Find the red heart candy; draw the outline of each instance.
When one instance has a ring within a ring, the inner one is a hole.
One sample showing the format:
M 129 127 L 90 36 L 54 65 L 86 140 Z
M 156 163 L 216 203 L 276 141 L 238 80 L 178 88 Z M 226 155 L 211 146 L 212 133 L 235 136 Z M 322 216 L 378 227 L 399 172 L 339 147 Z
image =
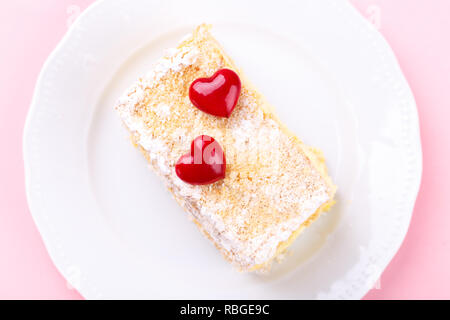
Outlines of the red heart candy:
M 215 73 L 211 78 L 200 78 L 194 81 L 190 86 L 189 95 L 191 102 L 199 109 L 211 115 L 228 118 L 231 114 L 237 103 L 241 92 L 241 82 L 239 76 L 233 71 L 229 69 L 221 69 Z
M 203 135 L 196 138 L 192 141 L 190 153 L 184 155 L 176 162 L 175 170 L 178 177 L 185 182 L 194 185 L 202 185 L 211 184 L 225 178 L 226 164 L 225 155 L 220 145 L 211 137 Z

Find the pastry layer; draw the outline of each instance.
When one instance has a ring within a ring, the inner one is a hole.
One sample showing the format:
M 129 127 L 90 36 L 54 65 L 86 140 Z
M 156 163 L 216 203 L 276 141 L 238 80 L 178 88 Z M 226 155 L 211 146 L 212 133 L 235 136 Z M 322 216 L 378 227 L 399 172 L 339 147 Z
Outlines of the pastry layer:
M 154 170 L 163 180 L 178 202 L 229 261 L 243 271 L 254 270 L 266 266 L 294 240 L 301 230 L 332 204 L 335 188 L 328 176 L 322 154 L 306 146 L 280 122 L 269 105 L 238 69 L 210 34 L 208 25 L 201 25 L 181 42 L 177 48 L 168 51 L 166 55 L 158 61 L 150 73 L 136 82 L 120 100 L 116 108 L 136 144 L 144 154 Z M 191 140 L 200 135 L 209 135 L 219 142 L 226 154 L 227 166 L 226 178 L 214 184 L 205 186 L 193 186 L 185 183 L 176 176 L 174 166 L 179 157 L 189 151 Z M 230 68 L 238 73 L 242 81 L 242 91 L 238 104 L 229 119 L 219 118 L 207 114 L 194 107 L 189 100 L 189 86 L 197 78 L 210 76 L 222 68 Z

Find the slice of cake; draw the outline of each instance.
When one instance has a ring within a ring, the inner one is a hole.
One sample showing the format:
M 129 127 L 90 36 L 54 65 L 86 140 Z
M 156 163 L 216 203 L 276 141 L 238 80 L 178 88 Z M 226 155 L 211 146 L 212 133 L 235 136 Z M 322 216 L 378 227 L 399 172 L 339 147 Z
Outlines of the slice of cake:
M 209 238 L 228 260 L 240 270 L 249 271 L 268 267 L 271 261 L 285 250 L 301 232 L 323 212 L 331 207 L 336 189 L 328 176 L 323 156 L 320 152 L 305 145 L 279 121 L 272 108 L 244 76 L 210 33 L 207 25 L 201 25 L 190 35 L 184 38 L 177 48 L 168 51 L 166 55 L 157 62 L 150 73 L 136 82 L 123 96 L 116 107 L 136 146 L 141 150 L 153 169 L 162 179 L 177 201 L 182 206 L 204 234 Z M 175 166 L 180 156 L 189 152 L 192 140 L 201 135 L 213 137 L 223 148 L 226 158 L 225 178 L 209 185 L 192 185 L 180 180 L 175 171 Z M 231 69 L 237 73 L 243 84 L 236 107 L 228 118 L 211 115 L 193 106 L 189 96 L 190 86 L 197 78 L 209 77 L 222 68 Z

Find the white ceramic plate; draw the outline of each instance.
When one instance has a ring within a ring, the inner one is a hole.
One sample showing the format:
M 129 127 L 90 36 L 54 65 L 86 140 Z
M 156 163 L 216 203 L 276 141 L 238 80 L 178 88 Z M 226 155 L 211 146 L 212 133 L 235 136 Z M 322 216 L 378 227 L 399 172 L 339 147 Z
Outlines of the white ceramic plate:
M 111 0 L 97 2 L 82 14 L 46 63 L 39 79 L 25 129 L 24 146 L 27 192 L 31 211 L 54 263 L 71 284 L 86 298 L 268 298 L 272 299 L 333 298 L 361 298 L 374 283 L 400 246 L 408 227 L 421 176 L 421 151 L 417 113 L 413 97 L 390 48 L 377 31 L 345 1 L 318 0 L 302 1 L 259 1 L 256 9 L 253 1 L 230 0 L 218 2 L 204 0 L 188 1 Z M 119 96 L 138 76 L 145 73 L 166 48 L 175 46 L 180 38 L 201 22 L 213 23 L 214 33 L 237 63 L 273 105 L 277 106 L 280 117 L 307 143 L 321 148 L 325 153 L 332 177 L 339 187 L 336 206 L 298 239 L 283 263 L 276 265 L 269 275 L 242 274 L 235 272 L 188 219 L 133 147 L 113 108 Z

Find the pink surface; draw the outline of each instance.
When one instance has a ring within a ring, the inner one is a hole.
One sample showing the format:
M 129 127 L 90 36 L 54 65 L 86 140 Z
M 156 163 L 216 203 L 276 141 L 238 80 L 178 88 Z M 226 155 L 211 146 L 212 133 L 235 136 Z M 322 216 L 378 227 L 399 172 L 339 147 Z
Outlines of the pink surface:
M 410 229 L 400 250 L 381 277 L 377 288 L 369 292 L 366 299 L 450 298 L 450 170 L 447 166 L 450 162 L 450 67 L 450 18 L 450 1 L 444 0 L 425 1 L 421 0 L 353 0 L 354 5 L 366 16 L 377 25 L 393 48 L 415 95 L 419 111 L 424 157 L 423 181 L 414 212 Z M 0 148 L 2 155 L 0 159 L 0 298 L 7 299 L 21 298 L 32 299 L 78 299 L 83 298 L 75 291 L 70 289 L 53 264 L 48 255 L 28 209 L 25 196 L 22 150 L 22 131 L 37 77 L 44 61 L 67 30 L 67 26 L 75 19 L 79 11 L 85 9 L 93 0 L 13 0 L 0 3 Z

